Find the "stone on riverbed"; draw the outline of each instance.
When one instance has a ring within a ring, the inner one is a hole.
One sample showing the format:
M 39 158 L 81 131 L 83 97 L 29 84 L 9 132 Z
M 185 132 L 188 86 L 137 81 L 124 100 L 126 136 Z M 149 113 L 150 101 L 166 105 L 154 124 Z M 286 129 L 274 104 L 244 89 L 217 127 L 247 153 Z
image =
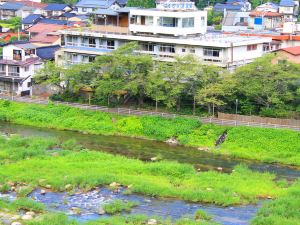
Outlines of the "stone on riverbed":
M 155 219 L 149 219 L 147 223 L 149 225 L 156 225 L 157 224 L 157 220 Z
M 71 184 L 67 184 L 66 186 L 65 184 L 65 190 L 68 191 L 72 190 L 72 185 Z
M 48 185 L 45 186 L 45 188 L 50 189 L 52 188 L 52 186 L 48 184 Z
M 113 187 L 119 187 L 120 185 L 120 184 L 116 182 L 113 182 L 108 186 Z
M 165 141 L 165 142 L 169 144 L 178 145 L 179 143 L 179 141 L 175 138 L 173 137 L 169 139 Z
M 11 217 L 12 222 L 13 221 L 18 220 L 22 217 L 19 215 L 15 215 Z
M 35 216 L 35 212 L 31 211 L 29 211 L 24 214 L 27 215 Z
M 23 225 L 19 222 L 14 222 L 12 223 L 10 224 L 12 225 Z
M 96 212 L 100 215 L 104 215 L 106 213 L 104 209 L 103 208 L 99 208 L 98 212 Z
M 26 214 L 22 216 L 21 219 L 24 220 L 32 220 L 33 218 L 33 216 L 31 215 L 26 215 Z
M 46 192 L 43 188 L 40 192 L 41 195 L 45 195 L 46 193 Z

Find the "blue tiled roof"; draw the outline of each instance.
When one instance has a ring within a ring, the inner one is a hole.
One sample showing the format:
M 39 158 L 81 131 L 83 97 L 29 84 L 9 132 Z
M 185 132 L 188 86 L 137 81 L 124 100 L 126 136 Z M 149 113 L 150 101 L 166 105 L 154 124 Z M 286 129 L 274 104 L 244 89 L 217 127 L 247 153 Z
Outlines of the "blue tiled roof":
M 227 4 L 238 3 L 244 3 L 248 1 L 246 0 L 227 0 L 226 2 Z
M 3 5 L 0 5 L 0 9 L 11 10 L 18 10 L 26 5 L 19 3 L 14 3 L 6 2 L 8 3 L 4 3 Z
M 53 46 L 46 46 L 37 48 L 36 51 L 37 57 L 38 55 L 41 59 L 50 60 L 54 59 L 55 50 L 56 52 L 60 47 L 59 45 L 55 45 Z
M 117 2 L 121 5 L 126 5 L 128 0 L 117 0 Z
M 294 7 L 295 2 L 294 4 L 293 0 L 281 0 L 279 4 L 280 6 L 289 7 Z
M 224 9 L 228 10 L 237 11 L 241 10 L 243 6 L 241 5 L 225 4 L 218 3 L 214 6 L 214 10 L 217 11 L 221 12 L 225 10 Z
M 75 17 L 77 15 L 74 13 L 66 12 L 61 15 L 67 18 Z
M 106 9 L 108 8 L 116 2 L 116 0 L 83 0 L 79 1 L 76 5 L 78 7 L 95 8 L 101 8 Z
M 41 18 L 41 14 L 31 14 L 29 15 L 22 20 L 22 24 L 31 24 L 35 22 Z
M 95 11 L 95 14 L 102 15 L 116 16 L 119 14 L 115 11 L 110 9 L 99 9 Z
M 68 5 L 65 4 L 52 3 L 48 4 L 44 9 L 46 10 L 53 11 L 61 11 L 65 9 Z
M 38 22 L 43 23 L 51 24 L 62 25 L 72 24 L 75 22 L 64 20 L 60 20 L 50 19 L 44 18 L 42 19 Z

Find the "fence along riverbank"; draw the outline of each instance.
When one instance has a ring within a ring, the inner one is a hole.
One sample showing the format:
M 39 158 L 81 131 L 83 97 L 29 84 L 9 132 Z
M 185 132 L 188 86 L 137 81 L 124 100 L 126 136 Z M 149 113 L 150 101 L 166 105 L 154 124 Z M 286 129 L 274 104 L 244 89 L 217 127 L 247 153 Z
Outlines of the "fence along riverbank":
M 199 119 L 200 122 L 205 123 L 211 123 L 219 125 L 230 126 L 246 126 L 266 128 L 285 129 L 289 129 L 294 130 L 300 132 L 300 120 L 289 120 L 291 122 L 285 124 L 281 121 L 285 121 L 286 119 L 267 118 L 263 117 L 254 117 L 248 118 L 248 116 L 239 115 L 231 114 L 218 113 L 218 118 L 212 117 L 201 117 L 186 115 L 173 114 L 169 113 L 152 111 L 146 110 L 138 110 L 127 108 L 117 107 L 119 108 L 111 108 L 104 106 L 93 105 L 76 103 L 67 102 L 53 101 L 37 98 L 23 97 L 16 97 L 11 98 L 10 96 L 1 95 L 0 99 L 26 103 L 44 104 L 45 105 L 51 102 L 58 105 L 64 105 L 83 109 L 90 110 L 106 112 L 110 113 L 114 113 L 122 115 L 130 115 L 139 116 L 148 115 L 165 117 L 170 118 L 181 117 L 190 118 L 194 118 Z M 276 121 L 280 121 L 277 124 Z M 293 121 L 296 121 L 294 125 Z

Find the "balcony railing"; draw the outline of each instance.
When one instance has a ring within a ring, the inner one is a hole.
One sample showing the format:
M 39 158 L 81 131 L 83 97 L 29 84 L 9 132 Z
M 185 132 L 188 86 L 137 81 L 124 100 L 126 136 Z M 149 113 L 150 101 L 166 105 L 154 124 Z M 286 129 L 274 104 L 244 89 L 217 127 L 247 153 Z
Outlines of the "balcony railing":
M 66 46 L 82 47 L 92 48 L 103 49 L 115 49 L 115 46 L 99 45 L 84 43 L 70 42 L 66 42 Z

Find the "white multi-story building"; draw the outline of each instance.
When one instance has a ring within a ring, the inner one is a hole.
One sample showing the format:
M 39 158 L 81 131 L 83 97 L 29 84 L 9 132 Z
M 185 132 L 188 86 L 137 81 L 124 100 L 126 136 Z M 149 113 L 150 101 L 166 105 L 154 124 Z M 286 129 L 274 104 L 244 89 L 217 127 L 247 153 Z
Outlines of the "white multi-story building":
M 141 53 L 152 55 L 156 60 L 170 60 L 177 55 L 193 54 L 205 63 L 210 63 L 224 67 L 231 68 L 250 62 L 264 54 L 271 42 L 271 38 L 244 37 L 237 35 L 213 34 L 206 34 L 207 24 L 207 16 L 206 11 L 198 11 L 192 2 L 172 2 L 168 1 L 166 4 L 162 3 L 158 4 L 156 9 L 148 9 L 122 8 L 118 10 L 103 10 L 96 12 L 94 19 L 94 24 L 91 28 L 69 29 L 61 31 L 63 46 L 56 54 L 56 60 L 58 64 L 63 64 L 67 65 L 84 62 L 83 63 L 92 61 L 96 56 L 105 54 L 128 42 L 135 41 L 139 43 Z
M 58 49 L 58 46 L 40 47 L 30 43 L 17 42 L 13 44 L 8 44 L 3 47 L 3 55 L 0 61 L 0 93 L 18 95 L 29 95 L 31 91 L 32 82 L 32 78 L 36 72 L 36 71 L 40 69 L 44 62 L 44 60 L 49 60 L 53 59 L 54 51 Z

